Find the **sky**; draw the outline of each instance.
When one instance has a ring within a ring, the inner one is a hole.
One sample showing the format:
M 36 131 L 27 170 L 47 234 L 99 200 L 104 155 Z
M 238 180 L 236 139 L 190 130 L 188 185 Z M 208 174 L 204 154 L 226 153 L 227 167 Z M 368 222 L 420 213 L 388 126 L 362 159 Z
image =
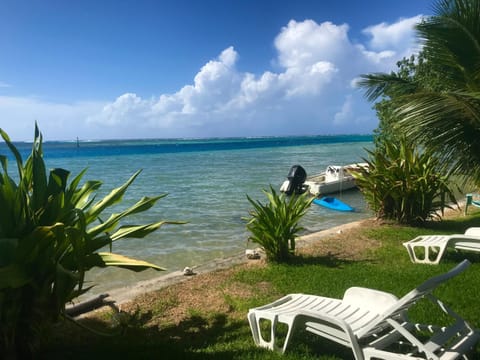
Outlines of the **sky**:
M 14 141 L 32 141 L 36 121 L 46 140 L 166 138 L 188 138 L 351 134 L 369 134 L 379 124 L 371 105 L 355 83 L 361 74 L 395 71 L 397 61 L 418 51 L 419 45 L 413 26 L 425 16 L 431 15 L 432 0 L 345 0 L 341 1 L 299 0 L 90 0 L 75 1 L 55 0 L 0 0 L 0 126 Z

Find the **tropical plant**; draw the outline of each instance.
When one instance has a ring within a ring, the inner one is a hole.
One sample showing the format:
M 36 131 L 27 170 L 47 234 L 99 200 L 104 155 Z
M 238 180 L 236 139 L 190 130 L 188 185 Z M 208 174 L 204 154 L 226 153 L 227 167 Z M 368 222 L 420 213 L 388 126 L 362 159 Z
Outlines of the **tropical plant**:
M 362 75 L 358 85 L 366 89 L 365 94 L 370 101 L 374 101 L 381 97 L 381 100 L 374 104 L 379 122 L 378 128 L 374 130 L 374 140 L 376 145 L 378 139 L 380 143 L 388 141 L 396 141 L 396 136 L 402 136 L 402 129 L 397 126 L 399 120 L 397 110 L 405 103 L 406 95 L 410 95 L 423 89 L 427 89 L 430 91 L 440 91 L 445 90 L 446 86 L 438 71 L 434 69 L 431 63 L 426 61 L 426 52 L 425 50 L 416 55 L 412 55 L 397 62 L 397 72 L 393 72 L 389 74 L 370 74 Z
M 480 0 L 440 0 L 433 3 L 434 15 L 416 25 L 417 35 L 423 46 L 424 64 L 429 76 L 413 77 L 407 80 L 398 74 L 376 74 L 364 75 L 363 87 L 367 88 L 367 95 L 371 101 L 383 96 L 397 100 L 395 129 L 406 136 L 413 142 L 421 144 L 450 167 L 453 173 L 470 177 L 480 186 Z M 431 78 L 435 79 L 432 87 Z
M 265 204 L 254 200 L 247 195 L 247 198 L 254 210 L 250 210 L 247 227 L 251 234 L 249 240 L 262 246 L 265 251 L 266 255 L 268 261 L 277 262 L 283 262 L 288 260 L 295 251 L 295 239 L 303 229 L 299 224 L 299 222 L 310 206 L 313 199 L 308 198 L 306 193 L 299 195 L 292 195 L 288 197 L 283 193 L 279 195 L 276 193 L 272 186 L 270 186 L 270 192 L 263 190 L 269 201 Z
M 88 291 L 91 287 L 84 287 L 85 272 L 94 267 L 115 266 L 141 272 L 148 268 L 164 270 L 156 265 L 109 252 L 114 242 L 126 238 L 142 238 L 167 223 L 173 224 L 179 222 L 163 221 L 141 225 L 120 225 L 121 221 L 130 216 L 148 210 L 166 194 L 153 197 L 144 197 L 132 206 L 105 219 L 100 218 L 106 209 L 121 202 L 123 195 L 140 172 L 135 173 L 125 184 L 113 190 L 101 200 L 95 202 L 95 193 L 103 184 L 99 181 L 87 181 L 80 185 L 85 169 L 68 184 L 69 171 L 57 168 L 46 172 L 42 148 L 42 135 L 35 125 L 35 135 L 31 154 L 25 162 L 7 134 L 0 128 L 0 134 L 16 160 L 18 174 L 17 181 L 8 175 L 7 167 L 8 161 L 6 155 L 0 155 L 1 170 L 0 177 L 0 353 L 6 359 L 23 358 L 32 354 L 41 339 L 40 335 L 61 317 L 65 317 L 65 305 L 74 298 Z
M 372 150 L 366 150 L 369 155 L 369 159 L 364 159 L 369 166 L 360 168 L 352 173 L 360 190 L 363 192 L 366 202 L 375 213 L 378 218 L 394 220 L 406 224 L 417 224 L 439 215 L 451 203 L 455 203 L 455 197 L 449 186 L 448 176 L 441 176 L 442 170 L 439 161 L 427 151 L 422 152 L 415 149 L 403 138 L 396 143 L 389 141 L 384 143 Z

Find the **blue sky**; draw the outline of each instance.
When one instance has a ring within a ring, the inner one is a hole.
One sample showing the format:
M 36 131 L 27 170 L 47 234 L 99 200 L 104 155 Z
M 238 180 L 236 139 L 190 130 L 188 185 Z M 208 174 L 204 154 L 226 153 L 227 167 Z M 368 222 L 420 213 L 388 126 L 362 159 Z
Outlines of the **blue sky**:
M 397 61 L 419 49 L 412 26 L 430 12 L 433 0 L 407 0 L 403 1 L 365 0 L 324 1 L 316 0 L 160 0 L 156 1 L 136 0 L 57 1 L 49 0 L 0 0 L 0 126 L 15 140 L 32 140 L 35 120 L 48 140 L 189 137 L 303 135 L 369 133 L 377 126 L 377 120 L 362 92 L 353 85 L 359 74 L 395 70 Z

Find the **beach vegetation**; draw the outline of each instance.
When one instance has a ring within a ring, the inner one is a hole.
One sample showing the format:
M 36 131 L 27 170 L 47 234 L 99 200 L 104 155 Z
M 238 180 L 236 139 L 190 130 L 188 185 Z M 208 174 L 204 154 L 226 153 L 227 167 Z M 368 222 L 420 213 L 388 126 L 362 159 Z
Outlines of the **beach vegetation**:
M 434 3 L 434 15 L 425 19 L 416 26 L 417 36 L 423 49 L 417 54 L 398 62 L 398 71 L 389 74 L 379 73 L 362 75 L 359 84 L 365 91 L 366 97 L 371 101 L 377 101 L 374 107 L 380 120 L 374 139 L 376 148 L 370 155 L 378 165 L 388 159 L 394 164 L 402 164 L 403 174 L 397 165 L 392 166 L 392 174 L 384 173 L 385 179 L 397 180 L 397 187 L 383 185 L 384 180 L 371 174 L 370 180 L 364 177 L 360 181 L 367 197 L 367 201 L 378 216 L 408 221 L 417 219 L 410 211 L 417 208 L 420 221 L 442 209 L 444 200 L 451 198 L 451 192 L 445 188 L 449 179 L 470 191 L 472 183 L 478 187 L 480 182 L 480 101 L 478 94 L 480 87 L 478 64 L 480 57 L 480 0 L 439 0 Z M 422 157 L 431 157 L 428 172 L 431 179 L 435 179 L 431 188 L 423 185 L 417 189 L 432 190 L 416 196 L 418 201 L 408 200 L 411 192 L 407 192 L 404 199 L 397 201 L 400 209 L 405 212 L 403 217 L 384 211 L 397 208 L 389 206 L 392 193 L 408 184 L 420 184 L 420 172 L 410 172 L 411 166 L 406 164 L 413 158 L 392 158 L 392 156 L 404 156 L 409 152 L 390 150 L 406 146 L 402 142 L 408 142 L 407 147 L 413 148 L 412 152 Z M 432 205 L 430 211 L 410 206 L 399 206 L 404 203 Z M 437 197 L 432 202 L 424 199 L 437 192 Z M 386 166 L 377 166 L 374 171 L 378 171 Z
M 455 196 L 450 189 L 451 185 L 446 175 L 442 176 L 441 163 L 427 151 L 420 151 L 413 147 L 405 138 L 395 141 L 381 142 L 377 139 L 377 146 L 372 150 L 366 149 L 370 159 L 364 159 L 369 167 L 361 168 L 352 173 L 356 180 L 357 185 L 364 195 L 365 201 L 378 218 L 398 221 L 405 224 L 420 224 L 443 213 L 444 209 L 456 203 Z
M 480 59 L 480 0 L 438 0 L 433 4 L 434 15 L 426 18 L 416 26 L 417 36 L 423 48 L 417 59 L 403 67 L 406 72 L 386 74 L 371 74 L 363 75 L 360 85 L 366 89 L 367 98 L 372 101 L 385 100 L 389 102 L 390 129 L 408 138 L 412 143 L 419 144 L 447 165 L 451 173 L 480 185 L 480 96 L 480 72 L 478 71 Z
M 58 168 L 47 171 L 42 152 L 42 135 L 36 125 L 31 155 L 24 162 L 19 152 L 6 133 L 0 128 L 0 134 L 15 159 L 18 174 L 10 177 L 7 166 L 9 158 L 5 155 L 0 155 L 1 170 L 0 177 L 0 353 L 4 359 L 28 358 L 34 353 L 43 338 L 48 335 L 52 325 L 62 318 L 67 318 L 65 307 L 71 300 L 89 291 L 91 286 L 85 286 L 85 273 L 94 267 L 114 266 L 135 271 L 142 271 L 147 269 L 164 270 L 160 266 L 111 252 L 113 243 L 121 239 L 142 238 L 166 224 L 179 222 L 166 221 L 137 225 L 133 224 L 123 225 L 125 219 L 148 210 L 167 194 L 151 197 L 144 197 L 126 209 L 106 216 L 107 208 L 117 210 L 127 189 L 139 174 L 135 173 L 125 183 L 102 198 L 96 200 L 96 195 L 102 184 L 100 181 L 86 181 L 81 184 L 85 169 L 69 182 L 70 174 L 68 170 Z
M 295 252 L 295 239 L 304 228 L 300 225 L 300 221 L 307 211 L 313 200 L 305 193 L 303 194 L 287 196 L 282 193 L 277 194 L 271 185 L 269 191 L 263 190 L 269 202 L 264 204 L 257 200 L 254 200 L 247 195 L 247 199 L 253 207 L 249 214 L 248 222 L 246 226 L 250 233 L 249 240 L 261 246 L 264 250 L 269 261 L 276 262 L 281 262 L 288 261 Z

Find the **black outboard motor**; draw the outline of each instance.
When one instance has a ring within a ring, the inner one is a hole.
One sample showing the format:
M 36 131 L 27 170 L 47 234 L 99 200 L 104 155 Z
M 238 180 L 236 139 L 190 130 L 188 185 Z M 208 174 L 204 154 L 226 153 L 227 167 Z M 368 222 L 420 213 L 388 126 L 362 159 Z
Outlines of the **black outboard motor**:
M 288 195 L 292 195 L 293 193 L 298 194 L 305 192 L 305 188 L 303 185 L 305 181 L 307 176 L 306 172 L 302 166 L 298 165 L 291 166 L 291 168 L 287 176 L 288 181 L 288 185 L 284 192 Z

